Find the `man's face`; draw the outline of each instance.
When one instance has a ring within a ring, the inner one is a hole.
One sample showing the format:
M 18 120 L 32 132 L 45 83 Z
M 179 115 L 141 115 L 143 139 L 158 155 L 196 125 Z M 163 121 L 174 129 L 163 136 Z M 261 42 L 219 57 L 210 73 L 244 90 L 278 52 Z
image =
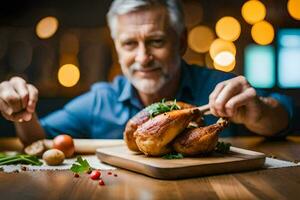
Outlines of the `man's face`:
M 118 16 L 117 21 L 115 43 L 118 54 L 121 67 L 124 74 L 138 91 L 148 94 L 152 94 L 158 91 L 164 86 L 179 72 L 180 60 L 180 42 L 177 34 L 170 24 L 166 10 L 162 8 L 157 7 L 150 9 L 146 9 Z

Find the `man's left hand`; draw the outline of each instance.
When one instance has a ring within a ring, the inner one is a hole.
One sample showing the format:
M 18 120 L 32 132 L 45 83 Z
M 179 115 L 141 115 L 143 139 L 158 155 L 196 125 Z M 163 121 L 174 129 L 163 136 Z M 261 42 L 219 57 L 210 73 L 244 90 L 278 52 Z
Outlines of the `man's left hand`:
M 253 122 L 254 123 L 260 119 L 262 115 L 263 109 L 263 105 L 257 95 L 256 91 L 248 82 L 244 76 L 239 76 L 234 78 L 221 82 L 216 86 L 214 90 L 209 97 L 209 101 L 210 109 L 213 115 L 220 117 L 228 117 L 232 122 L 237 123 L 249 123 Z

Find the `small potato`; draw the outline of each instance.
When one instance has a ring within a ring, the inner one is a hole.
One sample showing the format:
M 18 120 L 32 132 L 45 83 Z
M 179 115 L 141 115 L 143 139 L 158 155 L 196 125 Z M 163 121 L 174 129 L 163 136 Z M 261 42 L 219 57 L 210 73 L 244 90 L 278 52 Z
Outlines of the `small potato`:
M 45 161 L 47 165 L 53 166 L 62 164 L 65 158 L 65 156 L 63 152 L 57 149 L 52 149 L 45 151 L 42 157 L 44 161 Z
M 44 146 L 44 142 L 43 140 L 39 140 L 35 142 L 34 142 L 30 145 L 25 148 L 24 151 L 27 155 L 29 155 L 41 157 L 46 149 L 45 144 Z

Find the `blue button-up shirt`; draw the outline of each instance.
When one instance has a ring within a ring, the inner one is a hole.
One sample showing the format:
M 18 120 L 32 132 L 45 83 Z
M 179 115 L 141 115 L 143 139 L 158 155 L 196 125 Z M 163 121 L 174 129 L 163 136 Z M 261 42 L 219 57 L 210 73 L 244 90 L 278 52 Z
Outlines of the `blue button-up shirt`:
M 53 113 L 41 119 L 41 124 L 47 133 L 48 139 L 60 134 L 65 133 L 71 135 L 76 138 L 123 138 L 123 131 L 128 120 L 132 117 L 144 107 L 137 96 L 137 92 L 127 79 L 123 76 L 117 76 L 112 83 L 103 82 L 97 83 L 92 86 L 90 91 L 74 99 L 64 106 L 64 108 Z M 182 61 L 181 70 L 181 78 L 178 92 L 174 98 L 178 101 L 183 101 L 191 104 L 200 106 L 208 103 L 209 94 L 213 91 L 216 85 L 220 82 L 233 78 L 236 75 L 193 65 L 189 65 Z M 268 93 L 264 91 L 258 90 L 258 93 L 263 96 L 270 96 L 276 99 L 283 104 L 289 113 L 291 120 L 293 115 L 293 104 L 289 97 L 276 93 Z M 245 134 L 245 130 L 238 125 L 232 124 L 220 134 L 223 136 L 232 136 Z M 205 119 L 206 124 L 212 124 L 218 119 L 213 116 L 206 116 Z

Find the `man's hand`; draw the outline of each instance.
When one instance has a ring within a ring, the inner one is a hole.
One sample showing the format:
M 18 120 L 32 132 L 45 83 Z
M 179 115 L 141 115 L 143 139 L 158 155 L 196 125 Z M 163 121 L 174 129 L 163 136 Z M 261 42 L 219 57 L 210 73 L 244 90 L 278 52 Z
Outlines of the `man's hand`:
M 12 77 L 9 81 L 5 81 L 0 83 L 0 110 L 3 116 L 8 120 L 16 122 L 30 121 L 35 110 L 36 105 L 38 98 L 38 91 L 33 85 L 26 83 L 26 81 L 19 77 Z
M 232 79 L 225 81 L 219 83 L 209 97 L 209 104 L 213 115 L 221 117 L 226 117 L 230 118 L 233 122 L 237 123 L 241 123 L 249 118 L 251 121 L 259 119 L 261 114 L 261 106 L 255 90 L 248 82 L 245 77 L 239 76 Z
M 254 132 L 264 135 L 270 136 L 282 130 L 287 127 L 288 123 L 288 116 L 287 112 L 279 102 L 272 98 L 268 98 L 258 97 L 256 91 L 248 82 L 245 77 L 239 76 L 228 80 L 224 81 L 218 84 L 210 95 L 209 99 L 209 103 L 212 114 L 219 117 L 228 117 L 232 122 L 236 123 L 243 124 L 249 129 Z

